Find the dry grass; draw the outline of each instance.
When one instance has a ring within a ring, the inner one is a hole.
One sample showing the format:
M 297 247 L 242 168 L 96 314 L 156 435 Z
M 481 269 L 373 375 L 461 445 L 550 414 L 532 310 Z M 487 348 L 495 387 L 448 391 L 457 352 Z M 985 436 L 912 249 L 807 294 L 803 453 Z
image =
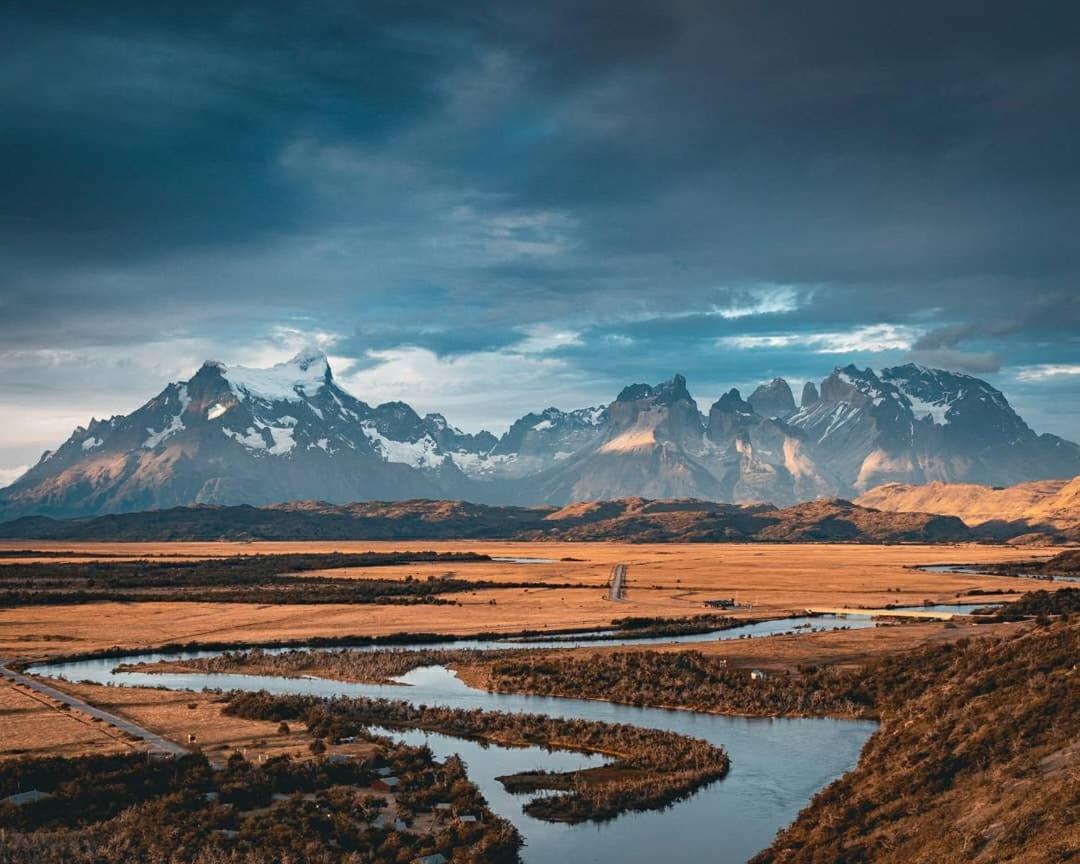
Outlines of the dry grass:
M 173 642 L 268 641 L 413 632 L 460 633 L 607 625 L 613 618 L 635 615 L 672 616 L 700 614 L 705 598 L 731 596 L 754 604 L 753 616 L 801 610 L 813 606 L 877 606 L 949 599 L 972 589 L 1030 590 L 1045 583 L 1001 577 L 927 573 L 909 568 L 924 563 L 1007 561 L 1031 556 L 1031 550 L 983 546 L 902 546 L 707 544 L 524 543 L 464 542 L 298 543 L 54 544 L 54 548 L 145 554 L 219 555 L 301 551 L 425 549 L 487 552 L 493 555 L 556 559 L 554 564 L 464 564 L 451 568 L 458 578 L 579 584 L 575 589 L 492 589 L 451 596 L 461 605 L 435 606 L 210 604 L 177 602 L 12 608 L 0 610 L 0 657 L 30 658 L 97 650 L 116 645 L 133 649 Z M 448 573 L 446 565 L 407 565 L 346 573 L 351 577 L 426 577 Z M 626 600 L 615 603 L 607 600 L 604 589 L 613 563 L 629 564 Z
M 222 764 L 233 752 L 241 751 L 251 762 L 284 754 L 297 759 L 312 758 L 307 746 L 313 741 L 302 723 L 294 724 L 288 735 L 280 733 L 276 722 L 243 719 L 223 714 L 224 703 L 211 694 L 137 688 L 105 687 L 100 685 L 53 682 L 58 686 L 96 706 L 131 720 L 148 729 L 186 746 L 189 734 L 196 735 L 196 744 L 213 763 Z M 357 742 L 353 744 L 329 747 L 327 751 L 367 755 L 377 748 L 368 742 Z
M 120 734 L 76 711 L 62 710 L 60 704 L 27 688 L 20 687 L 5 679 L 0 679 L 0 760 L 20 756 L 64 756 L 71 757 L 130 751 L 133 745 L 126 743 Z

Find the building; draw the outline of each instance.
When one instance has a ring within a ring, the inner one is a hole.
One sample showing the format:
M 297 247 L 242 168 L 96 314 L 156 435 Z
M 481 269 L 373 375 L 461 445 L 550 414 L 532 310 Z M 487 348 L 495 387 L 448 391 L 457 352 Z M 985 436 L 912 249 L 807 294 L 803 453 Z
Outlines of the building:
M 433 811 L 434 818 L 439 822 L 443 822 L 453 816 L 453 805 L 447 802 L 440 802 L 435 804 Z
M 720 599 L 706 600 L 703 605 L 709 608 L 730 609 L 735 608 L 736 604 L 734 598 L 718 598 Z
M 377 778 L 372 784 L 372 788 L 380 791 L 391 792 L 396 792 L 400 782 L 398 778 L 391 776 Z
M 413 864 L 448 864 L 448 859 L 442 853 L 434 853 L 432 854 L 418 857 L 414 859 Z
M 766 672 L 758 669 L 753 669 L 750 673 L 751 680 L 763 680 L 767 678 Z

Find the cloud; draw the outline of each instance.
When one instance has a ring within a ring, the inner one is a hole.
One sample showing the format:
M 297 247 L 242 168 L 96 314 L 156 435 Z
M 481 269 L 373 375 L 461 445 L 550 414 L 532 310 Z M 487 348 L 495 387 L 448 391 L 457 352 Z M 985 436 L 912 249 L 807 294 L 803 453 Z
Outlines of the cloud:
M 813 378 L 822 354 L 873 353 L 875 363 L 910 358 L 976 372 L 995 370 L 1003 357 L 1022 368 L 1070 363 L 1080 328 L 1080 164 L 1074 154 L 1080 118 L 1071 108 L 1080 62 L 1073 40 L 1080 9 L 1060 2 L 1019 20 L 1012 3 L 957 0 L 946 17 L 928 0 L 901 5 L 843 1 L 836 15 L 823 18 L 812 4 L 610 2 L 529 4 L 468 0 L 457 3 L 318 3 L 304 16 L 282 3 L 186 3 L 181 15 L 158 4 L 10 4 L 0 34 L 0 160 L 10 167 L 0 200 L 0 343 L 10 361 L 0 360 L 0 402 L 19 413 L 51 400 L 81 414 L 126 411 L 205 356 L 259 366 L 286 358 L 300 340 L 327 335 L 333 356 L 369 369 L 380 363 L 367 353 L 423 348 L 440 360 L 473 354 L 542 377 L 566 404 L 578 404 L 626 379 L 654 381 L 679 369 L 711 388 L 779 373 Z M 0 458 L 15 466 L 31 457 L 2 453 L 12 429 L 0 429 Z M 522 357 L 562 359 L 559 368 L 523 365 Z M 458 366 L 491 387 L 492 368 Z M 750 349 L 716 360 L 716 346 Z M 973 318 L 1012 326 L 960 324 Z M 953 19 L 979 22 L 960 31 Z
M 940 327 L 923 334 L 916 340 L 906 359 L 917 364 L 933 367 L 951 369 L 977 374 L 997 372 L 1001 367 L 1001 355 L 992 351 L 965 351 L 957 347 L 962 343 L 973 339 L 998 337 L 1019 329 L 1019 324 L 1012 322 L 1007 324 L 962 324 Z
M 904 359 L 923 366 L 953 370 L 974 374 L 996 373 L 1001 367 L 1001 356 L 996 352 L 973 352 L 947 348 L 929 350 L 912 350 Z
M 521 354 L 541 354 L 568 347 L 580 346 L 584 345 L 581 333 L 571 330 L 559 330 L 546 325 L 537 325 L 525 329 L 525 338 L 508 347 L 508 351 Z
M 1039 364 L 1021 368 L 1016 371 L 1016 378 L 1021 381 L 1028 382 L 1037 382 L 1057 378 L 1080 376 L 1080 364 Z
M 358 397 L 372 403 L 396 400 L 406 401 L 421 413 L 436 412 L 445 414 L 451 422 L 472 432 L 486 428 L 498 434 L 505 430 L 508 420 L 553 404 L 567 409 L 581 407 L 580 400 L 594 388 L 564 360 L 540 354 L 505 351 L 479 352 L 455 356 L 440 356 L 424 348 L 409 347 L 369 352 L 370 366 L 344 375 L 337 375 L 338 381 Z M 611 394 L 593 392 L 593 403 L 610 401 Z
M 791 287 L 760 288 L 750 292 L 748 297 L 737 300 L 725 307 L 714 307 L 712 313 L 728 320 L 738 319 L 752 316 L 769 315 L 792 312 L 800 307 L 800 296 L 798 291 Z
M 723 347 L 745 349 L 778 349 L 803 346 L 818 354 L 834 354 L 877 353 L 908 349 L 916 337 L 916 331 L 911 327 L 903 325 L 877 324 L 859 327 L 847 332 L 792 333 L 722 337 L 717 343 Z

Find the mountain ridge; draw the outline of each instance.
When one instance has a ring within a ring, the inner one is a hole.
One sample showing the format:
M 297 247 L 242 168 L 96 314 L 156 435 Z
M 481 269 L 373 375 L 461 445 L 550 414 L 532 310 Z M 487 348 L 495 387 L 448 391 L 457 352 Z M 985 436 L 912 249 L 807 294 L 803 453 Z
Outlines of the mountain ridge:
M 768 504 L 736 505 L 702 501 L 631 498 L 604 502 L 587 502 L 561 507 L 491 506 L 458 501 L 419 500 L 395 502 L 359 502 L 343 505 L 315 501 L 295 502 L 264 507 L 205 505 L 68 520 L 29 516 L 0 524 L 0 539 L 89 541 L 418 540 L 472 539 L 655 542 L 958 542 L 977 538 L 959 518 L 929 514 L 884 513 L 841 500 L 808 502 L 781 509 Z
M 419 414 L 403 401 L 371 406 L 339 386 L 324 352 L 307 348 L 288 361 L 263 370 L 208 361 L 187 381 L 173 382 L 131 414 L 91 421 L 0 493 L 0 520 L 32 514 L 73 517 L 201 504 L 263 504 L 321 498 L 336 503 L 366 500 L 457 499 L 489 504 L 566 504 L 578 501 L 630 498 L 690 498 L 746 504 L 765 500 L 782 506 L 820 498 L 852 498 L 884 483 L 969 482 L 997 485 L 1080 474 L 1080 447 L 1054 436 L 1035 434 L 994 387 L 972 376 L 906 364 L 881 371 L 840 365 L 817 385 L 807 381 L 798 406 L 787 381 L 778 377 L 756 388 L 746 400 L 732 388 L 702 413 L 681 374 L 655 385 L 638 383 L 625 386 L 609 405 L 566 411 L 551 407 L 519 417 L 503 435 L 463 432 L 438 413 Z

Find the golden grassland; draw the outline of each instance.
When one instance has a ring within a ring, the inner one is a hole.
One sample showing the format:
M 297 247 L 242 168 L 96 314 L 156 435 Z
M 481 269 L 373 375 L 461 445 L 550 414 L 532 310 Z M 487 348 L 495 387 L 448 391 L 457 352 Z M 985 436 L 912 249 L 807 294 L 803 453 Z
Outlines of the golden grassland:
M 17 686 L 7 679 L 0 679 L 0 759 L 28 756 L 65 756 L 70 757 L 132 751 L 133 747 L 120 733 L 76 711 L 62 709 L 61 704 L 28 688 Z
M 706 598 L 735 597 L 754 606 L 734 613 L 743 617 L 773 616 L 817 606 L 864 607 L 952 600 L 974 589 L 1020 591 L 1045 587 L 1045 583 L 1023 579 L 965 574 L 928 573 L 911 568 L 929 563 L 988 563 L 1051 555 L 1053 551 L 979 545 L 883 546 L 832 544 L 674 544 L 455 542 L 251 543 L 34 543 L 31 548 L 73 550 L 81 553 L 223 557 L 228 555 L 298 552 L 419 550 L 474 551 L 498 556 L 553 559 L 554 563 L 526 564 L 509 563 L 429 564 L 334 571 L 343 578 L 438 578 L 452 571 L 457 578 L 511 583 L 524 581 L 579 586 L 570 588 L 491 588 L 449 596 L 455 605 L 288 605 L 161 602 L 12 607 L 0 610 L 0 659 L 35 658 L 121 647 L 135 649 L 169 643 L 243 641 L 255 643 L 323 637 L 420 633 L 460 634 L 606 626 L 612 619 L 627 616 L 684 616 L 702 613 Z M 606 584 L 613 563 L 629 565 L 626 598 L 618 603 L 606 598 Z M 28 543 L 7 542 L 0 549 L 27 549 Z
M 232 753 L 241 751 L 250 762 L 285 754 L 297 760 L 312 758 L 308 746 L 313 740 L 302 723 L 294 724 L 287 734 L 280 731 L 277 722 L 245 719 L 224 714 L 225 702 L 213 694 L 138 688 L 106 687 L 101 685 L 51 682 L 96 706 L 128 719 L 143 727 L 187 746 L 189 734 L 195 734 L 195 745 L 215 764 L 223 764 Z M 356 755 L 368 755 L 377 749 L 371 742 L 360 741 L 331 747 L 329 752 L 346 752 Z
M 275 722 L 245 719 L 223 714 L 225 705 L 218 695 L 153 689 L 108 687 L 87 683 L 50 682 L 59 689 L 184 745 L 192 733 L 196 739 L 193 749 L 199 749 L 215 764 L 223 764 L 233 752 L 241 752 L 251 761 L 282 755 L 301 760 L 312 758 L 308 747 L 313 739 L 302 724 L 295 724 L 286 735 Z M 128 740 L 121 732 L 74 709 L 63 709 L 61 703 L 5 680 L 0 681 L 0 760 L 26 756 L 78 756 L 143 751 L 144 742 Z M 344 745 L 333 745 L 330 751 L 368 756 L 376 747 L 369 742 L 359 741 Z

